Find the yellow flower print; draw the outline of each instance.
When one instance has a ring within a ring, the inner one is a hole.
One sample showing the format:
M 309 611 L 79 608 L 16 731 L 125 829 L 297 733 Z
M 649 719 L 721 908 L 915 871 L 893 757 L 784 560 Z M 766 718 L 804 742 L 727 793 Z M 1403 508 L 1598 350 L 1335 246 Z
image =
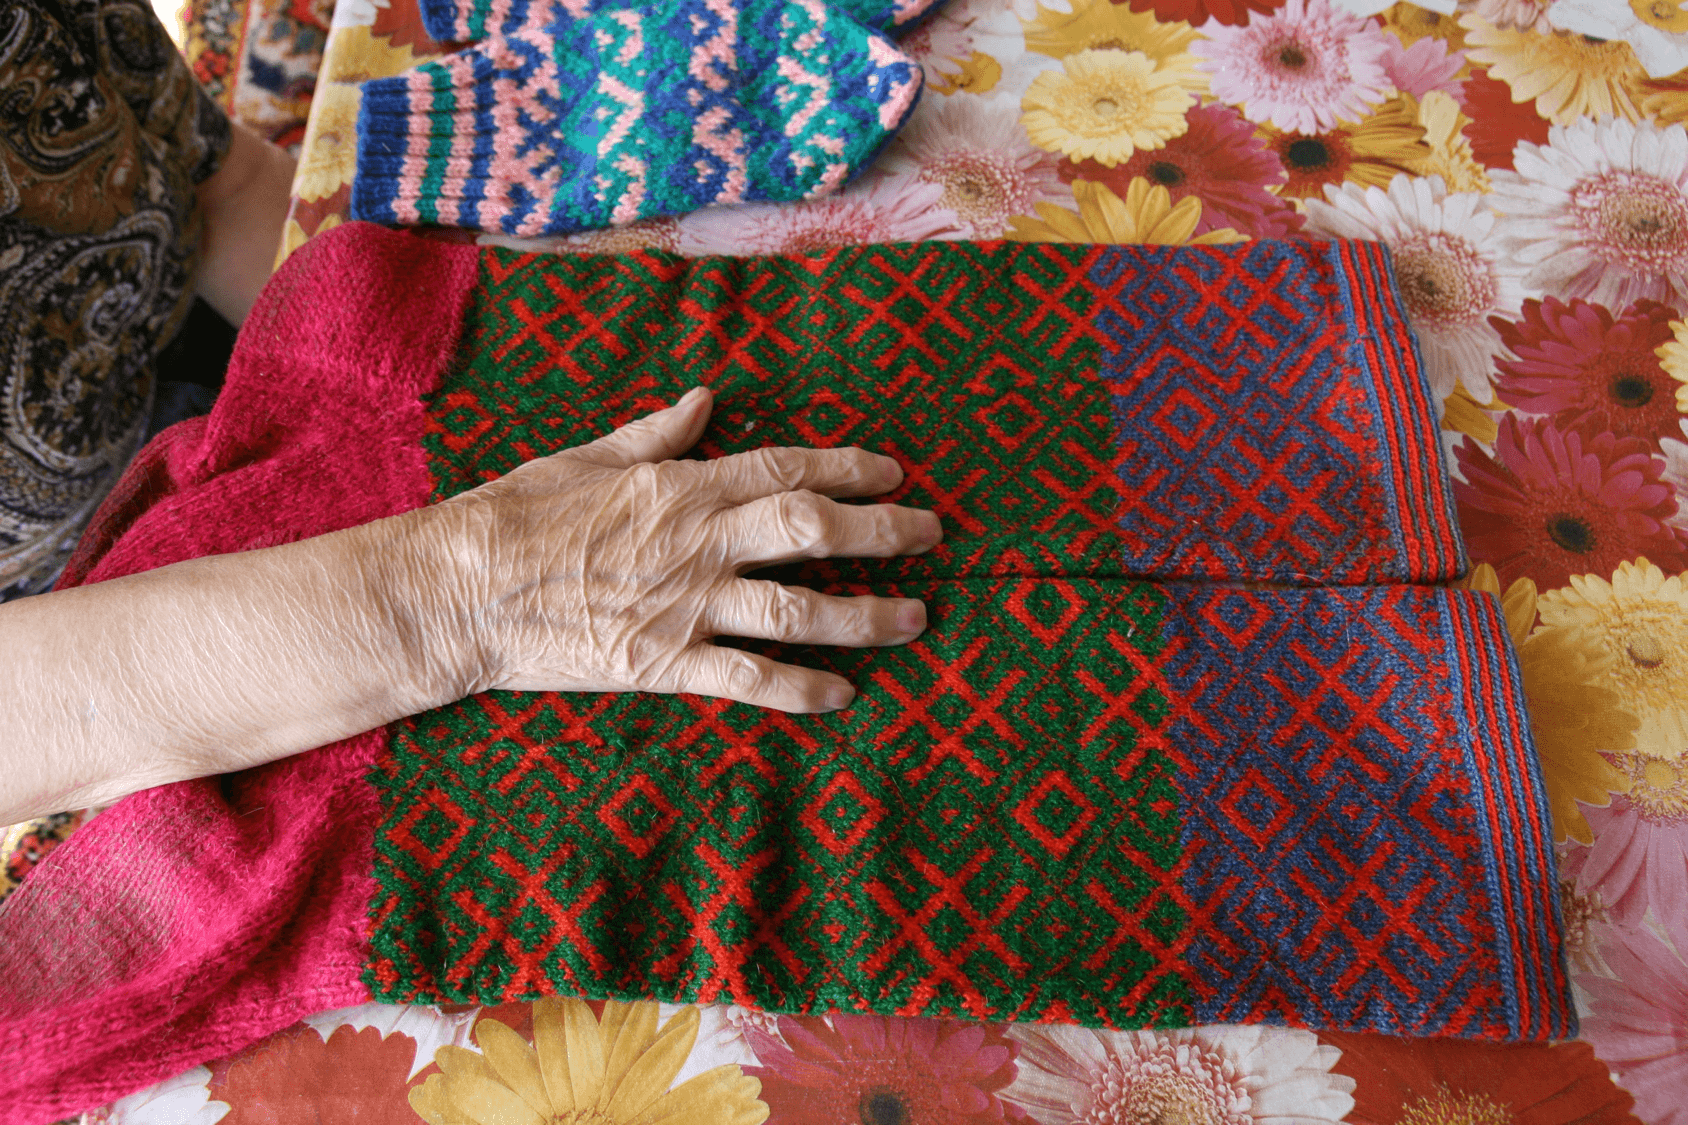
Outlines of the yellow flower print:
M 1194 74 L 1193 59 L 1160 69 L 1142 52 L 1083 51 L 1063 59 L 1063 70 L 1040 73 L 1022 97 L 1023 123 L 1032 142 L 1041 148 L 1077 159 L 1093 159 L 1109 167 L 1125 161 L 1135 150 L 1161 148 L 1168 138 L 1182 135 L 1188 128 L 1184 113 L 1195 100 L 1184 85 L 1185 71 Z
M 770 1113 L 759 1097 L 760 1083 L 731 1065 L 714 1068 L 669 1089 L 695 1044 L 700 1017 L 696 1007 L 686 1007 L 659 1029 L 656 1002 L 606 1003 L 601 1021 L 578 999 L 536 1001 L 534 1005 L 534 1042 L 530 1044 L 498 1020 L 482 1019 L 474 1032 L 484 1054 L 446 1045 L 434 1058 L 442 1071 L 409 1093 L 411 1107 L 430 1125 L 639 1125 L 658 1122 L 674 1125 L 760 1125 Z
M 1464 44 L 1464 33 L 1455 16 L 1436 12 L 1407 2 L 1398 2 L 1385 9 L 1379 16 L 1385 28 L 1393 32 L 1407 47 L 1426 37 L 1433 36 L 1447 41 L 1449 52 L 1461 49 Z
M 1471 64 L 1488 66 L 1490 76 L 1507 83 L 1516 102 L 1534 99 L 1537 112 L 1555 124 L 1566 125 L 1583 116 L 1621 115 L 1633 121 L 1642 116 L 1636 100 L 1641 95 L 1646 74 L 1627 43 L 1594 39 L 1570 32 L 1551 33 L 1495 27 L 1472 13 L 1462 17 Z
M 1110 50 L 1142 53 L 1158 63 L 1186 53 L 1198 33 L 1184 21 L 1162 23 L 1150 12 L 1135 12 L 1127 5 L 1114 3 L 1110 0 L 1075 0 L 1072 13 L 1063 13 L 1040 5 L 1035 19 L 1023 22 L 1027 50 L 1060 59 L 1087 50 Z
M 1277 191 L 1286 198 L 1322 198 L 1324 185 L 1348 183 L 1387 188 L 1397 174 L 1413 174 L 1415 167 L 1433 156 L 1419 121 L 1417 104 L 1409 106 L 1405 96 L 1397 96 L 1385 102 L 1356 123 L 1340 123 L 1328 132 L 1310 135 L 1282 131 L 1262 124 L 1257 133 L 1281 159 L 1289 178 Z
M 1507 409 L 1507 405 L 1496 398 L 1485 404 L 1479 404 L 1462 385 L 1456 385 L 1455 390 L 1443 400 L 1442 429 L 1465 434 L 1485 444 L 1492 445 L 1498 435 L 1498 423 L 1494 415 Z
M 1619 694 L 1607 686 L 1612 662 L 1604 652 L 1590 650 L 1565 633 L 1551 628 L 1532 631 L 1539 610 L 1536 583 L 1527 578 L 1514 582 L 1501 598 L 1508 629 L 1515 645 L 1524 682 L 1527 707 L 1553 818 L 1555 839 L 1561 843 L 1568 837 L 1586 844 L 1592 842 L 1592 832 L 1578 803 L 1602 807 L 1610 803 L 1610 793 L 1628 791 L 1630 782 L 1599 751 L 1621 751 L 1634 745 L 1635 717 L 1623 707 Z M 1498 577 L 1492 565 L 1479 564 L 1464 585 L 1500 595 Z
M 357 124 L 361 101 L 361 87 L 351 84 L 330 82 L 318 86 L 313 99 L 307 131 L 293 185 L 293 194 L 303 201 L 314 201 L 331 195 L 355 176 L 357 156 Z
M 1659 346 L 1654 351 L 1666 372 L 1681 384 L 1675 390 L 1675 404 L 1679 413 L 1688 414 L 1688 322 L 1672 321 L 1670 326 L 1676 338 Z
M 975 51 L 965 59 L 952 59 L 960 68 L 959 73 L 951 74 L 940 72 L 940 78 L 929 83 L 930 88 L 945 96 L 960 92 L 981 95 L 993 90 L 1002 77 L 1002 67 L 995 58 L 987 54 Z
M 1682 762 L 1688 749 L 1688 592 L 1680 575 L 1668 576 L 1644 557 L 1619 564 L 1609 583 L 1596 575 L 1571 576 L 1570 586 L 1543 594 L 1540 605 L 1544 633 L 1555 630 L 1568 638 L 1568 647 L 1584 654 L 1590 662 L 1604 656 L 1605 683 L 1617 693 L 1620 704 L 1640 720 L 1633 744 L 1635 754 L 1672 763 Z M 1611 750 L 1626 750 L 1628 746 L 1603 746 Z
M 358 25 L 337 27 L 331 32 L 330 44 L 324 55 L 324 69 L 318 81 L 358 83 L 373 78 L 394 76 L 423 60 L 412 51 L 409 44 L 395 47 L 387 37 L 374 34 L 369 26 Z
M 1418 161 L 1414 169 L 1421 176 L 1441 175 L 1450 192 L 1488 193 L 1491 185 L 1485 170 L 1475 159 L 1462 129 L 1472 121 L 1462 111 L 1458 102 L 1444 91 L 1428 91 L 1416 105 L 1416 115 L 1430 153 Z M 1402 94 L 1401 98 L 1410 110 L 1415 102 L 1410 95 Z
M 1168 189 L 1140 177 L 1132 179 L 1124 201 L 1102 184 L 1081 180 L 1071 185 L 1079 209 L 1075 212 L 1046 202 L 1035 205 L 1040 219 L 1018 216 L 1011 220 L 1012 228 L 1005 236 L 1009 241 L 1036 242 L 1179 245 L 1215 245 L 1246 241 L 1245 236 L 1228 227 L 1191 238 L 1202 214 L 1200 198 L 1190 195 L 1173 207 Z

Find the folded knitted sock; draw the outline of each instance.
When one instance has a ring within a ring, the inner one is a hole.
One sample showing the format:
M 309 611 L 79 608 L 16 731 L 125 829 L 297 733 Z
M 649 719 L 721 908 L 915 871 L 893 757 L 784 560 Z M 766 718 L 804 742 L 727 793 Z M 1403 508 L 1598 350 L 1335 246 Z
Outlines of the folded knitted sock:
M 473 47 L 364 84 L 351 216 L 386 223 L 437 223 L 523 236 L 556 235 L 739 201 L 806 199 L 835 190 L 869 162 L 911 112 L 920 91 L 921 69 L 883 38 L 816 0 L 677 0 L 614 8 L 584 0 L 516 0 L 454 12 L 455 29 L 491 36 Z
M 432 37 L 442 42 L 469 42 L 514 29 L 527 19 L 534 0 L 419 0 L 418 6 L 424 27 Z M 944 0 L 825 0 L 828 6 L 865 27 L 881 33 L 890 33 L 915 21 Z M 605 0 L 572 0 L 568 6 L 578 14 L 607 7 Z
M 1366 262 L 1343 245 L 1176 248 L 932 245 L 843 250 L 772 263 L 624 256 L 583 275 L 569 256 L 513 256 L 352 223 L 309 241 L 269 283 L 245 324 L 213 415 L 170 428 L 144 450 L 97 515 L 60 584 L 66 587 L 355 526 L 462 490 L 552 446 L 551 416 L 577 441 L 653 406 L 673 376 L 645 353 L 668 348 L 719 389 L 708 452 L 788 437 L 835 445 L 870 412 L 901 419 L 872 443 L 900 442 L 914 501 L 940 504 L 949 530 L 973 544 L 925 575 L 829 587 L 924 597 L 932 625 L 916 643 L 884 650 L 762 649 L 850 676 L 861 695 L 849 711 L 802 717 L 687 695 L 490 693 L 252 771 L 149 789 L 105 810 L 50 856 L 0 909 L 0 1123 L 55 1120 L 239 1049 L 314 1011 L 380 1000 L 486 1002 L 545 994 L 732 1001 L 777 1010 L 840 1010 L 1134 1026 L 1237 1020 L 1487 1038 L 1564 1038 L 1570 1026 L 1544 802 L 1500 606 L 1486 594 L 1405 586 L 1267 589 L 1123 579 L 1108 554 L 1074 548 L 1103 525 L 1052 518 L 1112 476 L 1113 430 L 1057 428 L 1078 479 L 1027 441 L 1069 399 L 1122 394 L 1116 351 L 1154 380 L 1153 347 L 1110 344 L 1110 321 L 1149 323 L 1171 356 L 1221 293 L 1240 352 L 1210 340 L 1204 377 L 1234 388 L 1239 415 L 1270 414 L 1259 388 L 1298 374 L 1359 361 L 1378 320 L 1337 317 L 1310 292 L 1363 293 Z M 1054 545 L 1034 568 L 970 524 L 1015 523 L 1017 509 Z M 1365 447 L 1367 398 L 1325 382 L 1340 407 L 1320 418 L 1346 446 Z M 1005 459 L 948 475 L 957 445 L 988 441 L 952 418 L 983 415 Z M 583 310 L 564 349 L 532 329 Z M 797 365 L 814 348 L 828 351 L 826 379 Z M 705 305 L 691 320 L 666 303 L 678 294 Z M 564 305 L 528 306 L 541 290 L 565 295 Z
M 1257 242 L 1218 248 L 937 243 L 851 247 L 801 257 L 685 260 L 654 254 L 621 257 L 487 254 L 465 351 L 480 381 L 474 410 L 445 415 L 436 438 L 447 490 L 473 486 L 492 465 L 504 472 L 536 454 L 589 441 L 609 418 L 629 418 L 706 381 L 718 394 L 717 416 L 702 446 L 712 456 L 770 444 L 863 446 L 897 457 L 908 469 L 896 502 L 935 510 L 945 521 L 945 543 L 914 559 L 825 560 L 780 572 L 790 580 L 870 582 L 986 574 L 1132 576 L 1321 584 L 1447 581 L 1465 567 L 1432 404 L 1378 243 Z

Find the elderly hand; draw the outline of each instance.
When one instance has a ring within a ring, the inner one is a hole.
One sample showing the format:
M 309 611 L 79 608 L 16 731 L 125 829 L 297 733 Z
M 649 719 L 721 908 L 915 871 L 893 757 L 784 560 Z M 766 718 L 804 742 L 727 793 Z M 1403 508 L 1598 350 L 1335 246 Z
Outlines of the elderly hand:
M 903 472 L 894 460 L 858 449 L 767 448 L 707 461 L 673 461 L 697 441 L 708 420 L 713 398 L 700 386 L 669 408 L 637 420 L 590 444 L 524 464 L 504 477 L 437 505 L 429 514 L 453 548 L 458 577 L 436 588 L 481 674 L 469 689 L 695 692 L 793 712 L 822 712 L 848 706 L 855 690 L 839 676 L 708 643 L 716 635 L 855 647 L 905 643 L 925 628 L 925 607 L 917 600 L 833 596 L 740 576 L 753 567 L 828 556 L 886 557 L 924 552 L 943 538 L 938 518 L 930 512 L 890 505 L 849 506 L 829 498 L 880 494 L 899 486 Z
M 942 538 L 935 515 L 890 505 L 846 506 L 827 498 L 890 491 L 903 477 L 894 461 L 855 449 L 768 449 L 707 461 L 672 461 L 698 440 L 712 400 L 701 388 L 678 403 L 590 444 L 543 458 L 443 503 L 277 547 L 200 558 L 0 606 L 0 770 L 0 823 L 110 801 L 149 786 L 256 766 L 435 708 L 485 688 L 698 692 L 791 711 L 821 711 L 847 706 L 854 692 L 844 679 L 707 643 L 722 634 L 804 643 L 862 646 L 903 643 L 924 629 L 925 607 L 915 600 L 831 597 L 740 576 L 754 566 L 835 554 L 881 557 L 927 550 Z

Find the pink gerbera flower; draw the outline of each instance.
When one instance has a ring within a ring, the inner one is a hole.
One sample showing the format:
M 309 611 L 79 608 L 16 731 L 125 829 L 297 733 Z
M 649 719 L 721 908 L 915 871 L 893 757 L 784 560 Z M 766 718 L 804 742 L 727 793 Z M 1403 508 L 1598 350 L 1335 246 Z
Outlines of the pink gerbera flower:
M 922 65 L 928 82 L 935 83 L 958 72 L 960 64 L 974 53 L 975 42 L 971 19 L 957 19 L 945 12 L 925 20 L 898 39 L 898 49 Z
M 1191 51 L 1203 60 L 1198 66 L 1212 73 L 1211 92 L 1219 100 L 1240 107 L 1251 122 L 1270 122 L 1279 129 L 1309 134 L 1332 128 L 1338 120 L 1357 121 L 1388 96 L 1392 87 L 1383 63 L 1391 36 L 1375 24 L 1334 7 L 1328 0 L 1290 0 L 1281 11 L 1235 28 L 1210 22 L 1202 27 L 1203 36 L 1191 44 Z
M 1020 1025 L 1010 1033 L 1021 1046 L 1020 1074 L 1004 1097 L 1027 1108 L 1041 1125 L 1124 1125 L 1128 1123 L 1195 1122 L 1228 1125 L 1336 1125 L 1353 1109 L 1354 1080 L 1331 1070 L 1340 1053 L 1305 1030 L 1247 1025 L 1220 1025 L 1163 1031 L 1118 1032 L 1067 1026 Z
M 1605 433 L 1590 439 L 1574 431 L 1565 433 L 1545 419 L 1524 419 L 1509 413 L 1501 422 L 1492 458 L 1467 437 L 1456 450 L 1460 474 L 1454 486 L 1460 520 L 1474 560 L 1496 566 L 1503 588 L 1519 578 L 1532 578 L 1542 590 L 1566 586 L 1572 574 L 1610 575 L 1622 561 L 1644 555 L 1669 573 L 1688 568 L 1682 538 L 1667 522 L 1678 510 L 1674 489 L 1660 479 L 1666 466 L 1645 441 Z
M 1514 171 L 1492 170 L 1491 206 L 1504 217 L 1496 231 L 1511 258 L 1527 269 L 1525 285 L 1569 297 L 1581 297 L 1616 309 L 1640 297 L 1688 305 L 1688 133 L 1681 124 L 1661 126 L 1649 120 L 1634 122 L 1618 117 L 1583 117 L 1566 126 L 1552 126 L 1546 147 L 1520 140 L 1513 152 Z
M 1186 113 L 1187 132 L 1168 140 L 1163 148 L 1136 151 L 1127 162 L 1110 168 L 1092 160 L 1061 160 L 1060 177 L 1069 182 L 1080 179 L 1103 183 L 1124 199 L 1132 180 L 1140 177 L 1167 188 L 1174 204 L 1191 194 L 1202 200 L 1203 210 L 1196 234 L 1229 227 L 1256 238 L 1278 238 L 1300 229 L 1304 218 L 1288 204 L 1265 188 L 1288 179 L 1281 161 L 1234 109 L 1214 104 L 1191 107 Z
M 1011 100 L 960 96 L 922 104 L 876 166 L 877 171 L 890 175 L 905 175 L 942 188 L 936 207 L 953 212 L 966 227 L 966 238 L 984 240 L 1001 238 L 1014 216 L 1035 214 L 1038 202 L 1071 202 L 1071 196 L 1057 173 L 1057 156 L 1032 145 L 1022 127 L 1019 106 Z
M 1566 303 L 1551 295 L 1543 301 L 1526 300 L 1517 321 L 1490 318 L 1504 345 L 1517 359 L 1499 361 L 1499 393 L 1504 401 L 1527 413 L 1552 415 L 1554 424 L 1563 430 L 1577 429 L 1590 438 L 1603 432 L 1652 441 L 1681 433 L 1675 393 L 1680 383 L 1665 370 L 1654 350 L 1674 338 L 1670 324 L 1675 314 L 1668 306 L 1645 299 L 1635 302 L 1616 317 L 1604 307 L 1579 299 Z
M 1644 927 L 1613 927 L 1600 952 L 1616 979 L 1593 975 L 1579 976 L 1578 981 L 1590 995 L 1592 1014 L 1581 1022 L 1581 1035 L 1593 1046 L 1600 1059 L 1616 1072 L 1622 1086 L 1635 1097 L 1635 1114 L 1650 1125 L 1688 1125 L 1688 1103 L 1682 1095 L 1688 1090 L 1688 965 L 1680 953 Z
M 1679 794 L 1653 793 L 1642 783 L 1630 795 L 1615 795 L 1608 807 L 1582 806 L 1594 837 L 1592 845 L 1568 849 L 1561 870 L 1583 893 L 1597 891 L 1610 916 L 1622 925 L 1641 926 L 1650 907 L 1657 922 L 1688 922 L 1688 805 Z
M 1430 91 L 1441 91 L 1457 97 L 1461 84 L 1458 76 L 1465 63 L 1465 53 L 1459 50 L 1449 51 L 1446 41 L 1435 36 L 1425 36 L 1408 47 L 1392 34 L 1385 37 L 1389 46 L 1383 57 L 1384 70 L 1392 84 L 1398 89 L 1421 99 Z
M 1021 1110 L 1000 1100 L 997 1094 L 1015 1078 L 1017 1048 L 996 1026 L 935 1019 L 870 1016 L 835 1013 L 828 1018 L 780 1016 L 777 1037 L 747 1025 L 744 1035 L 763 1065 L 743 1069 L 762 1083 L 761 1096 L 769 1107 L 768 1125 L 857 1125 L 861 1122 L 901 1122 L 945 1125 L 1028 1120 Z
M 940 206 L 945 186 L 907 175 L 890 177 L 871 183 L 859 182 L 835 196 L 794 204 L 760 204 L 704 208 L 680 219 L 679 252 L 690 256 L 792 254 L 845 245 L 961 238 L 966 228 L 955 212 Z

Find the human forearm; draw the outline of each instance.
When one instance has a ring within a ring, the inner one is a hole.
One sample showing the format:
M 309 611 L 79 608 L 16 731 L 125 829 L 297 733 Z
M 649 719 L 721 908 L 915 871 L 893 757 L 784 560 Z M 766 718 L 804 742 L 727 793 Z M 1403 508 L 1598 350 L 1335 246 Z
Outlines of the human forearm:
M 414 577 L 440 570 L 427 558 L 426 510 L 285 546 L 185 562 L 148 573 L 0 605 L 0 823 L 111 800 L 154 785 L 247 768 L 341 739 L 462 696 L 471 678 L 450 639 L 403 607 L 420 605 Z
M 242 322 L 272 270 L 286 217 L 296 162 L 286 153 L 236 122 L 230 148 L 220 169 L 198 188 L 198 201 L 204 223 L 197 283 L 198 294 L 234 325 Z
M 484 690 L 697 692 L 790 711 L 825 711 L 847 706 L 855 692 L 842 677 L 708 642 L 717 635 L 857 647 L 905 643 L 925 629 L 924 605 L 901 598 L 836 597 L 741 576 L 756 567 L 832 555 L 888 557 L 928 550 L 943 534 L 934 514 L 890 504 L 842 505 L 831 498 L 878 495 L 901 484 L 897 462 L 857 449 L 764 449 L 706 461 L 675 461 L 701 436 L 713 397 L 699 387 L 674 406 L 635 421 L 592 443 L 540 458 L 474 490 L 400 516 L 286 546 L 210 558 L 0 606 L 0 822 L 105 801 L 163 783 L 258 766 Z

